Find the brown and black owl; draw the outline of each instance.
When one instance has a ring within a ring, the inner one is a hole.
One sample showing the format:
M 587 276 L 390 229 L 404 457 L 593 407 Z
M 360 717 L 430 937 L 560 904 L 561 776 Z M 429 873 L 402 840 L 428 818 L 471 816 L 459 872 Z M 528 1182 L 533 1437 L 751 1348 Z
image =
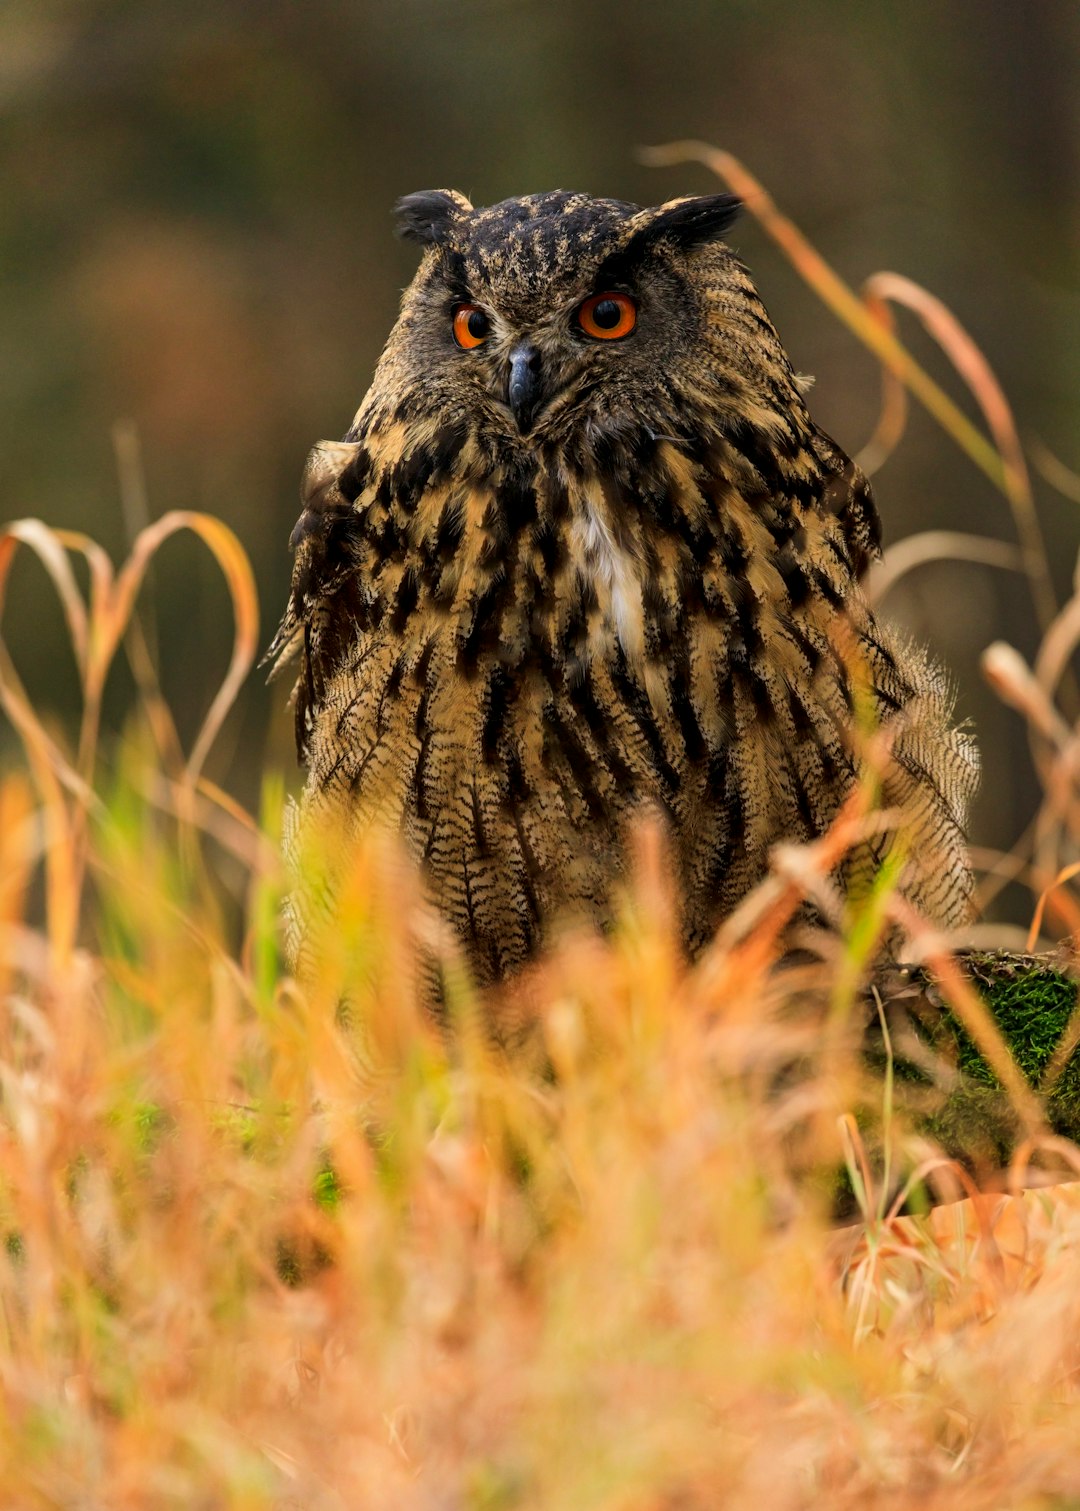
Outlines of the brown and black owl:
M 964 921 L 970 886 L 962 829 L 978 766 L 970 738 L 951 724 L 952 699 L 943 673 L 871 612 L 858 583 L 879 549 L 879 521 L 866 478 L 811 418 L 789 361 L 746 270 L 722 240 L 738 209 L 731 195 L 682 198 L 652 209 L 558 190 L 475 209 L 459 192 L 430 191 L 399 201 L 398 228 L 424 255 L 346 440 L 315 447 L 304 479 L 291 598 L 273 651 L 299 650 L 296 739 L 309 771 L 302 815 L 321 814 L 346 833 L 377 819 L 399 826 L 435 904 L 456 929 L 481 982 L 503 977 L 528 959 L 564 920 L 605 926 L 628 863 L 627 831 L 644 809 L 663 815 L 675 860 L 686 945 L 693 952 L 766 871 L 772 844 L 821 835 L 860 774 L 852 711 L 868 687 L 873 718 L 895 731 L 882 802 L 900 811 L 907 861 L 900 887 L 925 915 L 946 927 Z M 848 860 L 841 882 L 880 859 L 891 838 Z

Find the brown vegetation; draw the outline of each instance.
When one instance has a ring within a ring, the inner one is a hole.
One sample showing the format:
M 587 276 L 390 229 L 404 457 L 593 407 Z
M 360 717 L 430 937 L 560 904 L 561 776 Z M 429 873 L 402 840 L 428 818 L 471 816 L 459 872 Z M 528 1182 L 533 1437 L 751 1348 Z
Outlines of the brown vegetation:
M 427 927 L 391 844 L 370 835 L 306 991 L 289 979 L 278 956 L 280 784 L 271 778 L 258 822 L 201 775 L 205 754 L 256 647 L 254 589 L 242 549 L 221 522 L 192 513 L 149 527 L 118 574 L 91 541 L 26 521 L 0 540 L 0 586 L 19 544 L 38 552 L 60 594 L 85 694 L 85 717 L 74 751 L 41 723 L 5 657 L 0 694 L 26 755 L 0 786 L 0 1319 L 0 1502 L 14 1507 L 599 1508 L 622 1511 L 749 1506 L 1064 1508 L 1079 1503 L 1080 1202 L 1073 1187 L 1021 1191 L 1076 1169 L 1080 1153 L 1042 1133 L 1038 1096 L 1023 1084 L 985 1011 L 952 974 L 944 948 L 881 886 L 845 921 L 844 940 L 812 982 L 772 974 L 779 931 L 804 892 L 826 901 L 831 861 L 873 816 L 862 792 L 819 846 L 788 851 L 691 972 L 673 942 L 659 841 L 643 833 L 636 885 L 611 942 L 574 941 L 516 992 L 536 1026 L 532 1052 L 510 1061 L 490 1049 L 471 988 L 462 980 L 448 1040 L 421 1018 L 408 987 L 415 933 Z M 1049 600 L 1023 460 L 1003 399 L 954 322 L 914 286 L 879 277 L 865 306 L 842 290 L 841 312 L 1009 497 L 1045 638 L 1034 670 L 999 646 L 987 674 L 1028 719 L 1046 802 L 1012 857 L 979 856 L 986 894 L 1007 874 L 1023 875 L 1056 933 L 1080 922 L 1074 858 L 1080 823 L 1068 666 L 1080 629 L 1080 594 L 1059 612 Z M 1031 1134 L 1012 1165 L 1013 1195 L 971 1195 L 924 1218 L 895 1218 L 897 1182 L 962 1195 L 964 1179 L 893 1111 L 889 1083 L 867 1079 L 851 1028 L 863 963 L 890 920 L 940 966 L 947 994 L 1014 1096 Z M 177 527 L 198 532 L 228 577 L 238 627 L 232 669 L 190 757 L 182 756 L 133 607 L 150 556 Z M 918 312 L 956 360 L 987 416 L 992 445 L 940 402 L 891 332 L 879 300 L 899 298 Z M 133 659 L 143 714 L 106 759 L 98 749 L 100 690 L 121 643 Z M 841 288 L 735 163 L 714 161 L 820 287 Z M 861 1221 L 841 1234 L 830 1223 L 830 1172 L 847 1163 Z M 907 552 L 954 550 L 1012 562 L 1011 542 L 930 541 Z M 902 391 L 889 381 L 877 452 L 900 439 Z M 889 1171 L 874 1174 L 860 1130 L 880 1136 Z M 88 602 L 68 564 L 71 551 L 90 562 Z

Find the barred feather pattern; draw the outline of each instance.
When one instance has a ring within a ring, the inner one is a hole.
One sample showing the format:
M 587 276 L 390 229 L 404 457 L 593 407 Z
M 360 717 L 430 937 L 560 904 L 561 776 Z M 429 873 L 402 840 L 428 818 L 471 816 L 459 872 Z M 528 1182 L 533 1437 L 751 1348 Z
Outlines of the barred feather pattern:
M 316 448 L 306 478 L 291 601 L 275 649 L 298 648 L 297 741 L 309 771 L 303 813 L 335 814 L 344 834 L 376 821 L 399 826 L 437 907 L 458 933 L 481 982 L 516 971 L 567 921 L 607 927 L 628 862 L 627 829 L 643 811 L 661 814 L 671 839 L 687 946 L 695 952 L 766 870 L 774 843 L 820 836 L 859 777 L 861 757 L 852 729 L 861 684 L 868 688 L 875 718 L 895 731 L 882 801 L 901 812 L 908 863 L 900 885 L 919 910 L 945 927 L 964 921 L 971 887 L 962 826 L 978 768 L 971 738 L 952 724 L 952 694 L 940 669 L 873 615 L 858 580 L 878 549 L 878 519 L 866 479 L 809 417 L 786 356 L 747 275 L 726 249 L 708 249 L 699 358 L 689 369 L 658 377 L 646 403 L 632 386 L 624 399 L 578 392 L 523 441 L 473 403 L 429 402 L 406 357 L 409 332 L 446 260 L 429 254 L 347 441 Z M 886 835 L 848 859 L 840 881 L 851 886 L 893 843 Z

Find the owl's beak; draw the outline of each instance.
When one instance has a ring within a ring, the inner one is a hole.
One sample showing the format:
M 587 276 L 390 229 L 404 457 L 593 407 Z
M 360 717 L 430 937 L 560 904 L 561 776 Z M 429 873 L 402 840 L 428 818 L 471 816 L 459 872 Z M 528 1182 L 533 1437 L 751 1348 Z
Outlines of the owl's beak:
M 542 392 L 541 365 L 541 354 L 536 346 L 528 342 L 522 342 L 510 354 L 510 368 L 507 389 L 507 401 L 521 433 L 527 432 L 540 403 Z

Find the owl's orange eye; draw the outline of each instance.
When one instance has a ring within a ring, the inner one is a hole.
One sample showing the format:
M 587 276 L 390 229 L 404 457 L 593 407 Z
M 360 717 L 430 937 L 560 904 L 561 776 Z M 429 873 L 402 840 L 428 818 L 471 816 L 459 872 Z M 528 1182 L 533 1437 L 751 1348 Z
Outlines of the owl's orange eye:
M 474 304 L 464 303 L 457 306 L 454 311 L 452 325 L 454 337 L 458 345 L 465 349 L 473 349 L 483 344 L 490 332 L 490 320 L 486 313 Z
M 580 307 L 577 313 L 578 324 L 589 337 L 605 340 L 619 339 L 626 336 L 635 328 L 637 317 L 637 308 L 634 300 L 627 295 L 620 293 L 602 293 L 589 298 Z

